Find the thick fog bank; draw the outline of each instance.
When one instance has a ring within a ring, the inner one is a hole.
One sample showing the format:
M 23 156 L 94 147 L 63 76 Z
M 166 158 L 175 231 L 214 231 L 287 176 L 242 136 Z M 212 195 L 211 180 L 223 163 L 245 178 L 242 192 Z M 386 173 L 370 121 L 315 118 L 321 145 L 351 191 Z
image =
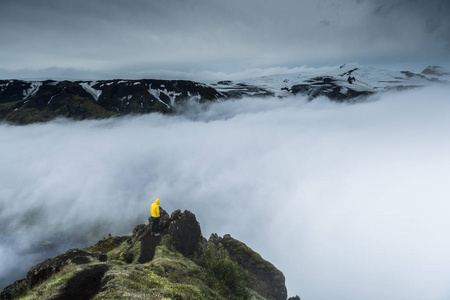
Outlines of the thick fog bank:
M 82 122 L 62 121 L 18 127 L 1 124 L 0 189 L 0 269 L 1 287 L 24 275 L 31 265 L 53 253 L 95 242 L 108 234 L 129 234 L 134 225 L 147 222 L 150 203 L 157 197 L 161 197 L 161 204 L 169 213 L 178 208 L 190 210 L 196 214 L 206 238 L 214 231 L 222 235 L 228 233 L 246 243 L 281 270 L 286 276 L 289 295 L 299 294 L 304 299 L 448 299 L 450 295 L 448 280 L 450 276 L 450 221 L 448 214 L 450 207 L 450 118 L 450 88 L 433 87 L 384 95 L 362 104 L 337 104 L 321 98 L 308 103 L 304 98 L 279 99 L 247 99 L 217 103 L 208 106 L 188 105 L 183 115 L 165 116 L 155 114 L 131 118 Z

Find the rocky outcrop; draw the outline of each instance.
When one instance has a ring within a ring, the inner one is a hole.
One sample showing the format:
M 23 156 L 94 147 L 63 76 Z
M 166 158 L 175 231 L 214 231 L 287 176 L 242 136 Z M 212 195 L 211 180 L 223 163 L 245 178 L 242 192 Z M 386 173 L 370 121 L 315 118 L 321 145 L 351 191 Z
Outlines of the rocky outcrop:
M 26 95 L 31 95 L 33 90 L 33 84 L 34 83 L 20 80 L 0 80 L 0 103 L 4 103 L 17 101 L 22 100 L 28 96 Z M 35 84 L 36 87 L 41 85 L 39 84 Z
M 308 83 L 303 84 L 293 85 L 290 89 L 286 89 L 295 95 L 298 94 L 307 95 L 309 98 L 311 100 L 320 96 L 324 96 L 339 102 L 347 101 L 351 99 L 356 99 L 360 97 L 365 97 L 369 96 L 375 92 L 364 90 L 356 90 L 349 87 L 344 87 L 338 84 L 337 80 L 331 77 L 316 77 L 309 80 L 308 79 Z M 351 77 L 351 85 L 356 80 L 355 77 Z
M 183 214 L 180 210 L 177 210 L 171 214 L 171 221 L 169 226 L 167 229 L 167 233 L 172 237 L 172 241 L 175 248 L 181 253 L 186 256 L 191 256 L 198 253 L 200 243 L 203 239 L 199 223 L 198 223 L 194 214 L 186 210 Z
M 196 219 L 195 215 L 191 212 L 186 210 L 182 213 L 180 209 L 175 211 L 169 216 L 168 214 L 164 209 L 160 208 L 160 213 L 161 217 L 160 222 L 160 230 L 163 235 L 170 235 L 172 243 L 176 250 L 185 256 L 191 256 L 195 254 L 199 251 L 199 243 L 204 239 L 202 235 L 200 226 Z M 135 227 L 133 231 L 133 240 L 142 242 L 140 257 L 138 261 L 144 263 L 149 261 L 153 258 L 154 250 L 159 243 L 162 237 L 156 237 L 151 235 L 151 218 L 149 218 L 149 223 L 146 225 L 142 224 Z M 158 240 L 158 244 L 154 242 Z
M 63 272 L 64 268 L 71 264 L 84 266 L 73 274 L 59 291 L 55 299 L 89 299 L 101 292 L 107 295 L 112 290 L 120 290 L 121 287 L 110 286 L 118 274 L 121 266 L 131 266 L 131 273 L 136 270 L 146 272 L 140 265 L 152 264 L 157 247 L 165 240 L 165 245 L 177 252 L 179 256 L 191 258 L 190 265 L 202 254 L 201 243 L 208 243 L 202 235 L 200 225 L 192 212 L 177 210 L 170 215 L 160 207 L 161 218 L 160 225 L 161 236 L 155 236 L 151 234 L 151 220 L 146 224 L 139 225 L 134 228 L 131 236 L 114 237 L 110 236 L 83 250 L 72 249 L 61 255 L 46 260 L 30 269 L 25 279 L 17 281 L 3 290 L 0 295 L 1 300 L 13 299 L 36 287 L 42 288 L 40 284 L 50 279 L 53 275 Z M 266 299 L 283 300 L 287 298 L 284 275 L 270 263 L 243 243 L 226 234 L 223 238 L 213 234 L 209 240 L 221 245 L 229 254 L 231 259 L 241 266 L 247 273 L 246 286 Z M 153 270 L 164 274 L 174 268 L 172 256 L 169 260 L 166 272 L 163 266 L 156 266 Z M 197 274 L 202 271 L 198 269 L 194 271 L 177 271 L 177 276 L 185 277 L 190 272 Z M 202 279 L 211 274 L 206 272 Z M 136 280 L 141 280 L 142 276 L 137 276 Z
M 264 97 L 275 96 L 274 92 L 266 88 L 260 86 L 247 84 L 243 83 L 236 83 L 236 84 L 231 81 L 220 81 L 216 84 L 211 85 L 214 87 L 221 87 L 220 91 L 226 98 L 235 99 L 246 97 Z

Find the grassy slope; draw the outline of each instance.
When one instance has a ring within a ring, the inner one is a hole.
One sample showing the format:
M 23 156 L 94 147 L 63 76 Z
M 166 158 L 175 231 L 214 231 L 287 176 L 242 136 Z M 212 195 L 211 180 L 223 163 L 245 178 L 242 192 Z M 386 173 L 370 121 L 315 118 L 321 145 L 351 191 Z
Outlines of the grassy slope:
M 236 299 L 222 282 L 218 280 L 209 272 L 174 250 L 168 243 L 164 243 L 156 248 L 155 258 L 150 262 L 145 264 L 136 263 L 139 256 L 140 248 L 139 242 L 130 245 L 127 241 L 123 241 L 112 238 L 108 238 L 84 250 L 91 251 L 103 251 L 108 253 L 108 261 L 103 263 L 95 261 L 85 265 L 78 265 L 70 264 L 44 282 L 23 294 L 18 299 L 53 299 L 62 293 L 70 279 L 80 272 L 89 268 L 103 264 L 109 267 L 102 280 L 101 290 L 93 299 L 199 299 Z M 249 291 L 250 299 L 264 299 L 253 291 Z M 125 263 L 131 259 L 131 263 Z

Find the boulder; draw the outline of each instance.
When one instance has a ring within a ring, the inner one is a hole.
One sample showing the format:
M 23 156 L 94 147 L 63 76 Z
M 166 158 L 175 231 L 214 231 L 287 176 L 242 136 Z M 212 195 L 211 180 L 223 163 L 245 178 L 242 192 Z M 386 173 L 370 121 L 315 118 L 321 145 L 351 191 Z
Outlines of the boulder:
M 182 214 L 180 210 L 177 210 L 172 213 L 169 226 L 166 233 L 171 235 L 173 244 L 176 250 L 186 256 L 191 256 L 198 252 L 200 247 L 199 244 L 203 239 L 200 226 L 196 219 L 195 215 L 192 212 L 185 210 Z
M 189 211 L 184 211 L 182 214 L 181 210 L 177 210 L 172 213 L 170 217 L 166 211 L 160 207 L 160 216 L 161 216 L 159 228 L 163 236 L 166 235 L 170 235 L 175 249 L 185 256 L 191 256 L 199 251 L 199 244 L 203 239 L 201 232 L 200 226 L 196 219 L 195 215 Z M 146 225 L 142 224 L 135 227 L 133 231 L 132 242 L 141 241 L 141 255 L 138 261 L 142 263 L 150 261 L 153 257 L 156 248 L 159 244 L 161 239 L 151 235 L 151 226 L 152 224 L 151 217 L 148 217 L 149 223 Z

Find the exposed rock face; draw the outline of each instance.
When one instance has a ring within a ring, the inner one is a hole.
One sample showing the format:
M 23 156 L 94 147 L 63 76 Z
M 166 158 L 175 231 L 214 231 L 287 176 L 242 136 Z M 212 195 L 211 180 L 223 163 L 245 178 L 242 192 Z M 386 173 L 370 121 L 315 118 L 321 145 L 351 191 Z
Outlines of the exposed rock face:
M 237 83 L 235 84 L 231 81 L 218 81 L 217 85 L 213 85 L 213 87 L 220 85 L 221 87 L 220 92 L 227 98 L 233 99 L 247 97 L 260 97 L 275 96 L 275 93 L 266 88 L 259 86 L 255 85 L 251 85 L 243 83 Z
M 0 294 L 0 299 L 4 300 L 11 299 L 11 295 L 13 291 L 29 289 L 44 281 L 54 274 L 58 273 L 65 265 L 72 263 L 79 265 L 80 264 L 87 264 L 95 260 L 103 262 L 107 260 L 106 254 L 102 253 L 91 253 L 77 249 L 69 249 L 66 253 L 53 258 L 48 259 L 37 265 L 31 268 L 26 277 L 5 288 Z
M 199 245 L 203 238 L 201 232 L 200 226 L 196 219 L 195 215 L 189 211 L 184 211 L 182 214 L 180 210 L 177 210 L 172 213 L 171 218 L 171 222 L 166 232 L 172 236 L 174 247 L 181 253 L 186 256 L 191 256 L 199 251 Z
M 33 83 L 19 80 L 0 80 L 0 103 L 4 103 L 22 100 L 27 96 L 27 91 L 32 91 L 32 84 Z
M 199 248 L 199 244 L 203 239 L 200 226 L 196 219 L 195 215 L 192 212 L 188 211 L 181 212 L 181 210 L 177 210 L 172 213 L 170 217 L 164 209 L 160 208 L 160 213 L 161 217 L 160 222 L 160 229 L 163 235 L 168 233 L 172 238 L 172 242 L 175 247 L 175 249 L 185 256 L 190 256 L 198 252 Z M 149 218 L 149 225 L 138 225 L 133 231 L 133 235 L 139 240 L 145 240 L 150 236 L 151 228 L 151 218 Z
M 287 297 L 287 290 L 285 284 L 285 278 L 283 274 L 270 263 L 266 261 L 257 253 L 241 242 L 233 238 L 229 235 L 226 235 L 222 238 L 216 234 L 212 234 L 210 240 L 217 244 L 221 243 L 225 249 L 229 252 L 230 257 L 251 273 L 258 280 L 250 281 L 251 288 L 258 292 L 259 294 L 268 299 L 285 300 Z M 266 283 L 261 286 L 260 282 Z
M 300 94 L 307 95 L 310 100 L 316 98 L 320 96 L 324 96 L 339 102 L 346 101 L 360 97 L 368 96 L 374 93 L 370 91 L 360 91 L 347 87 L 343 87 L 337 84 L 336 80 L 330 77 L 316 77 L 309 80 L 307 84 L 303 84 L 293 85 L 289 91 L 295 95 Z M 351 77 L 351 85 L 356 79 L 353 77 Z

